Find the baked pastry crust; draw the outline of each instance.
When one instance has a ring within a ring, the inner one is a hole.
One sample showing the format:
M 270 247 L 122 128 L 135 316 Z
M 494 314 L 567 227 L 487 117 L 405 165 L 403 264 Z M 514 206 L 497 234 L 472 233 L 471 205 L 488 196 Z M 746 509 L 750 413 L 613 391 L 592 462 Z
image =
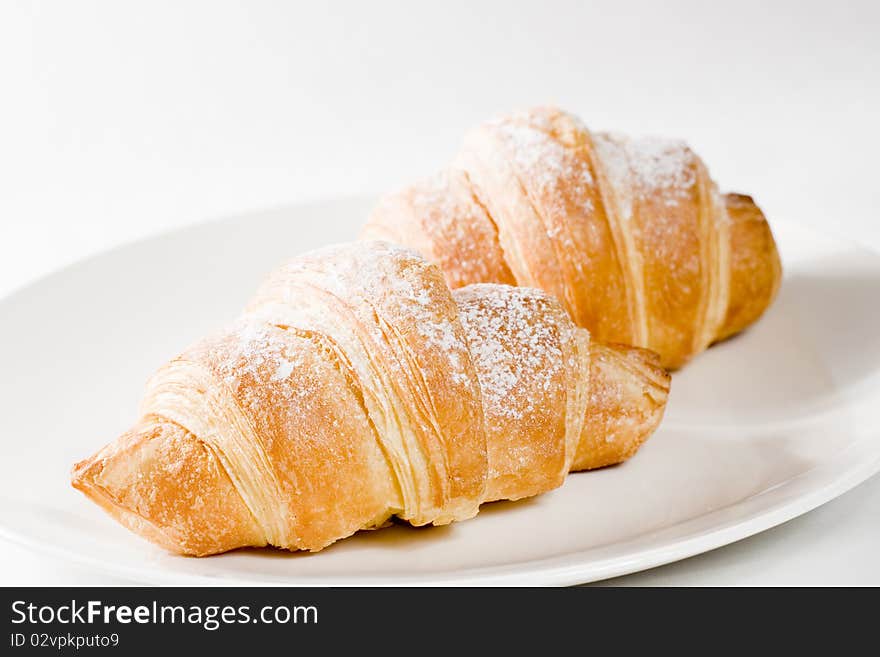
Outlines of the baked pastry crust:
M 558 109 L 542 107 L 502 117 L 471 130 L 450 169 L 380 200 L 362 233 L 366 240 L 378 237 L 411 246 L 441 266 L 451 287 L 483 282 L 513 283 L 542 289 L 559 298 L 578 325 L 588 328 L 597 339 L 646 347 L 659 353 L 664 367 L 677 368 L 716 341 L 737 333 L 755 321 L 773 301 L 781 280 L 781 264 L 769 225 L 751 197 L 735 194 L 721 195 L 701 159 L 682 142 L 652 138 L 636 140 L 603 133 L 591 133 L 577 118 Z
M 570 470 L 598 467 L 626 460 L 656 428 L 665 406 L 670 381 L 655 355 L 646 350 L 592 342 L 587 331 L 575 326 L 556 299 L 540 290 L 496 284 L 471 285 L 451 292 L 438 268 L 410 250 L 382 242 L 363 242 L 326 248 L 297 258 L 270 274 L 238 321 L 190 347 L 159 370 L 148 383 L 137 423 L 117 440 L 73 467 L 72 483 L 129 529 L 174 552 L 204 556 L 240 547 L 269 545 L 294 550 L 318 550 L 361 529 L 381 527 L 392 515 L 416 525 L 446 523 L 474 516 L 483 501 L 529 497 L 561 485 Z

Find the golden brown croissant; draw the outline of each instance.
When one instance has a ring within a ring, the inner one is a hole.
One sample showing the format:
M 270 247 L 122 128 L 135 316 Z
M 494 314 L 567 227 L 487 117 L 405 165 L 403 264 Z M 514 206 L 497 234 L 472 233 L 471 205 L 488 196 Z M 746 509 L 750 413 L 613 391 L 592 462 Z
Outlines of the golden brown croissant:
M 494 284 L 471 285 L 452 293 L 438 268 L 411 251 L 385 243 L 363 242 L 327 248 L 299 257 L 270 275 L 237 323 L 201 341 L 163 367 L 148 383 L 139 421 L 119 439 L 73 467 L 72 483 L 128 528 L 174 552 L 203 556 L 249 545 L 318 550 L 361 529 L 379 527 L 394 515 L 415 525 L 440 524 L 472 517 L 482 502 L 532 496 L 561 485 L 568 471 L 617 463 L 631 456 L 660 422 L 670 382 L 656 355 L 646 350 L 591 342 L 587 330 L 576 328 L 556 300 L 542 291 Z
M 410 246 L 441 266 L 452 288 L 485 281 L 538 287 L 558 297 L 578 325 L 588 328 L 597 339 L 643 346 L 660 353 L 663 365 L 675 369 L 716 341 L 737 333 L 755 321 L 772 302 L 781 280 L 781 265 L 770 227 L 750 197 L 734 194 L 720 195 L 700 158 L 681 142 L 652 139 L 634 140 L 588 131 L 578 119 L 555 108 L 540 108 L 488 122 L 469 134 L 451 169 L 380 201 L 363 232 L 364 239 L 386 239 Z

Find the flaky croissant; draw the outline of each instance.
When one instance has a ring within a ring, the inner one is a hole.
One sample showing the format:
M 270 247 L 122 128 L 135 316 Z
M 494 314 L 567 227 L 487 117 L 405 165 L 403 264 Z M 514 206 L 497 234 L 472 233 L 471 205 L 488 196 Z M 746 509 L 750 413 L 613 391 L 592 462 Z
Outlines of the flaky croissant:
M 589 329 L 596 339 L 633 344 L 659 352 L 664 366 L 676 369 L 714 342 L 738 332 L 754 322 L 772 302 L 782 277 L 780 261 L 770 227 L 750 197 L 736 194 L 720 195 L 700 158 L 681 142 L 653 139 L 636 140 L 588 131 L 578 119 L 555 108 L 540 108 L 489 121 L 470 133 L 449 170 L 383 199 L 372 214 L 362 235 L 366 239 L 386 239 L 410 246 L 441 266 L 452 288 L 479 282 L 510 283 L 540 288 L 556 296 L 578 324 Z
M 472 517 L 482 502 L 531 496 L 560 486 L 569 471 L 617 463 L 631 456 L 660 422 L 670 382 L 654 353 L 641 349 L 590 342 L 588 331 L 575 327 L 555 298 L 537 290 L 490 284 L 474 285 L 450 292 L 439 269 L 411 251 L 385 243 L 364 242 L 327 248 L 299 257 L 270 275 L 237 323 L 201 341 L 161 368 L 148 384 L 138 422 L 116 441 L 73 467 L 72 483 L 124 525 L 173 552 L 202 556 L 249 545 L 318 550 L 361 529 L 383 526 L 392 515 L 416 525 L 445 523 Z

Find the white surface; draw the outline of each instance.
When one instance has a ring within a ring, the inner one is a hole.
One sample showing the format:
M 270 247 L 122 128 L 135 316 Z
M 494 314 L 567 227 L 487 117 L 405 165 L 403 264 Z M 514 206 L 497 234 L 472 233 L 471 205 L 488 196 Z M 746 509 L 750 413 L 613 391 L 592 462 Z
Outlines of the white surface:
M 190 341 L 237 315 L 266 271 L 292 254 L 337 241 L 355 232 L 374 198 L 309 204 L 210 223 L 124 247 L 68 268 L 0 302 L 0 359 L 6 371 L 0 382 L 4 430 L 17 440 L 0 443 L 0 536 L 115 576 L 146 583 L 424 584 L 574 584 L 633 572 L 712 549 L 774 526 L 836 497 L 880 470 L 880 433 L 875 422 L 880 399 L 880 306 L 874 302 L 880 289 L 880 255 L 792 224 L 777 222 L 775 231 L 787 275 L 778 299 L 759 324 L 740 337 L 713 348 L 675 376 L 664 423 L 636 458 L 619 467 L 572 475 L 561 489 L 524 502 L 487 505 L 476 520 L 439 528 L 395 528 L 359 534 L 315 555 L 259 550 L 239 551 L 207 559 L 177 558 L 127 533 L 68 486 L 70 464 L 94 451 L 133 422 L 132 408 L 147 375 Z
M 880 143 L 875 118 L 880 111 L 878 5 L 872 2 L 588 3 L 333 3 L 221 3 L 19 2 L 0 3 L 0 263 L 0 295 L 61 265 L 120 242 L 206 218 L 315 197 L 386 189 L 436 167 L 452 154 L 465 128 L 493 113 L 538 102 L 556 102 L 582 115 L 590 125 L 635 133 L 651 132 L 686 137 L 705 158 L 723 187 L 753 193 L 770 216 L 808 222 L 880 247 L 875 159 Z M 737 572 L 796 583 L 850 581 L 837 563 L 880 585 L 880 568 L 855 546 L 880 547 L 876 531 L 877 497 L 865 485 L 835 503 L 840 519 L 830 537 L 815 513 L 798 520 L 797 541 L 780 529 L 735 548 Z M 36 556 L 30 564 L 9 558 L 0 545 L 0 582 L 63 583 L 66 570 L 53 571 Z M 669 581 L 715 583 L 712 573 L 676 565 Z

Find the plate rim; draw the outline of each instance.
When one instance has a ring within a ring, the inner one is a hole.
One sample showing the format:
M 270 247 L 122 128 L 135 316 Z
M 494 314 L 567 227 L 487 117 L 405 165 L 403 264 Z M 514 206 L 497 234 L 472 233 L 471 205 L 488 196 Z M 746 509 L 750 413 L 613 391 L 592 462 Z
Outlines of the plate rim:
M 747 517 L 720 523 L 708 530 L 687 532 L 667 540 L 649 540 L 646 546 L 611 557 L 589 560 L 584 557 L 593 548 L 542 559 L 534 559 L 506 564 L 418 574 L 410 573 L 392 576 L 328 574 L 274 581 L 243 577 L 238 574 L 216 576 L 137 566 L 103 560 L 86 553 L 43 542 L 0 521 L 0 540 L 24 547 L 66 562 L 139 583 L 208 586 L 519 586 L 586 584 L 653 568 L 711 551 L 755 535 L 807 513 L 844 494 L 880 472 L 880 448 L 873 454 L 864 448 L 870 436 L 849 445 L 832 460 L 800 473 L 766 490 L 710 512 L 664 527 L 665 531 L 736 509 L 773 489 L 784 489 L 797 479 L 813 475 L 821 477 L 814 488 L 788 500 L 781 501 Z M 178 228 L 143 236 L 82 257 L 14 288 L 0 298 L 0 307 L 50 279 L 63 276 L 71 269 L 115 252 L 170 238 L 192 230 L 208 229 L 218 224 L 283 212 L 303 212 L 313 206 L 365 204 L 374 200 L 373 196 L 354 195 L 319 199 L 224 215 Z M 821 237 L 826 234 L 812 224 L 784 219 L 774 222 L 775 226 L 789 226 Z M 835 243 L 864 250 L 879 258 L 880 252 L 853 239 L 834 236 Z M 621 545 L 642 540 L 647 534 L 616 543 Z M 861 448 L 864 453 L 854 455 Z
M 770 506 L 757 515 L 721 524 L 711 530 L 689 534 L 636 551 L 596 561 L 584 561 L 584 550 L 556 557 L 422 575 L 404 574 L 393 578 L 356 575 L 324 575 L 275 582 L 236 576 L 215 576 L 175 571 L 162 573 L 161 569 L 139 568 L 91 557 L 84 553 L 44 543 L 0 524 L 0 539 L 71 563 L 142 584 L 209 586 L 288 586 L 315 587 L 346 586 L 567 586 L 593 583 L 654 568 L 702 554 L 753 536 L 814 510 L 851 490 L 880 472 L 880 450 L 872 459 L 858 460 L 815 489 L 791 500 Z M 736 509 L 770 490 L 769 489 L 736 503 L 667 527 L 671 529 L 696 520 Z M 796 479 L 816 473 L 820 468 L 832 468 L 829 463 L 801 473 L 773 488 L 783 489 Z M 862 440 L 847 447 L 835 460 L 839 460 L 867 441 Z

